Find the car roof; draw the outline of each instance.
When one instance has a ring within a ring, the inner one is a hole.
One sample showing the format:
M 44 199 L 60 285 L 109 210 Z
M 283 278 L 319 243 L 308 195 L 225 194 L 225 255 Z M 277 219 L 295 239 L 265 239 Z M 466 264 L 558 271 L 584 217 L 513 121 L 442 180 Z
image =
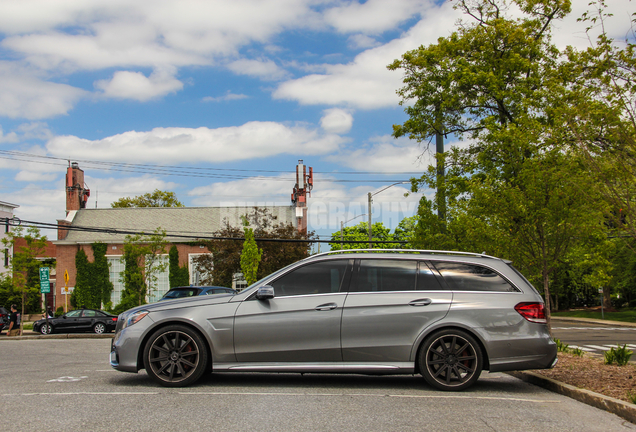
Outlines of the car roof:
M 440 259 L 473 262 L 498 262 L 508 264 L 512 262 L 482 253 L 478 253 L 454 251 L 428 250 L 404 249 L 344 249 L 346 250 L 329 251 L 313 255 L 302 261 L 331 257 L 329 258 L 386 258 L 440 260 Z

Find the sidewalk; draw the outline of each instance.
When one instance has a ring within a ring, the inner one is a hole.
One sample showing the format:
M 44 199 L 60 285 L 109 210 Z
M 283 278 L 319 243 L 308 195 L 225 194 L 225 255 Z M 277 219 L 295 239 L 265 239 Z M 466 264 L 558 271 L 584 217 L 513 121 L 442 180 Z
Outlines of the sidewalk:
M 613 326 L 636 327 L 636 323 L 618 321 L 614 321 L 597 319 L 586 318 L 568 317 L 559 317 L 551 316 L 551 321 L 562 323 L 561 322 L 585 323 L 594 324 L 601 324 Z

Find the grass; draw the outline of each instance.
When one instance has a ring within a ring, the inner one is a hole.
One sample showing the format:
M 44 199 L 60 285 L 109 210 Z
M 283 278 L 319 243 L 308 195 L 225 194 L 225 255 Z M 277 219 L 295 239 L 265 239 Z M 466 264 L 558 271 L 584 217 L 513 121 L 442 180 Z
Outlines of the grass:
M 604 312 L 604 320 L 627 322 L 636 322 L 636 308 L 626 308 L 619 311 L 613 312 Z M 574 317 L 581 318 L 602 319 L 601 310 L 578 310 L 554 312 L 550 315 L 557 317 Z

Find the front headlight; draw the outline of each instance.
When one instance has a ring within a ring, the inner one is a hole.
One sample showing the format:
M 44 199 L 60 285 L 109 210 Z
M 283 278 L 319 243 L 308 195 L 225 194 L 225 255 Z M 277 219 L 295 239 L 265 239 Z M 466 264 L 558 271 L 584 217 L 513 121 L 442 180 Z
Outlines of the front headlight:
M 145 310 L 141 310 L 136 312 L 135 312 L 128 316 L 125 320 L 122 329 L 123 329 L 130 326 L 135 324 L 141 320 L 146 316 L 147 316 L 149 312 Z

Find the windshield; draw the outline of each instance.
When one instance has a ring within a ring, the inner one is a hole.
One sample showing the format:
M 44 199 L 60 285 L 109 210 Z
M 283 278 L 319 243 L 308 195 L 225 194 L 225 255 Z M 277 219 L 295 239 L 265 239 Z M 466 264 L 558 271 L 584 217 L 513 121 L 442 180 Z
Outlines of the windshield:
M 172 290 L 166 293 L 163 298 L 166 299 L 171 299 L 188 297 L 197 295 L 197 294 L 199 290 L 195 288 L 191 288 L 193 289 L 184 289 Z

